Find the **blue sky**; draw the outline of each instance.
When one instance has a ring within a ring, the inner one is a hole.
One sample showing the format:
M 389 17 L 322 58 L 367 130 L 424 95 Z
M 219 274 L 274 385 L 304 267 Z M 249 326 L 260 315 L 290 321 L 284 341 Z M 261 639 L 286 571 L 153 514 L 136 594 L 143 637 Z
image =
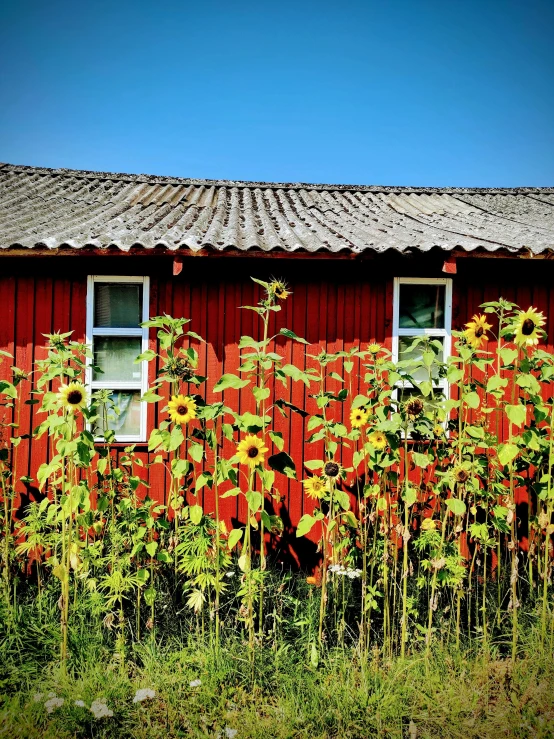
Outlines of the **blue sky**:
M 252 2 L 121 0 L 83 2 L 2 1 L 0 10 L 0 161 L 30 165 L 210 178 L 372 184 L 489 186 L 554 185 L 554 0 L 372 0 Z

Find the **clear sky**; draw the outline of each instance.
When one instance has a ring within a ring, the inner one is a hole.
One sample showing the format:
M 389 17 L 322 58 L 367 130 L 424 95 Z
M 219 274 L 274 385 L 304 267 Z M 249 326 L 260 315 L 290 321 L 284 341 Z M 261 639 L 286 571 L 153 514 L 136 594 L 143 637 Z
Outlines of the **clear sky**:
M 84 0 L 0 0 L 0 161 L 41 166 L 210 178 L 326 183 L 487 186 L 554 185 L 554 0 L 259 0 L 252 2 L 237 0 Z

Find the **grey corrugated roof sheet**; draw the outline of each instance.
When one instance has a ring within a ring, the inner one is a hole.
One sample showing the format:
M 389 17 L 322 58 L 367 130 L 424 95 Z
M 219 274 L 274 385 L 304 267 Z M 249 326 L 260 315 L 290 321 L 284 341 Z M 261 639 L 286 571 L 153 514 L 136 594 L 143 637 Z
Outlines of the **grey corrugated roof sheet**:
M 252 250 L 293 252 L 344 251 L 360 253 L 370 249 L 376 252 L 441 249 L 530 251 L 536 254 L 554 249 L 554 188 L 477 189 L 461 188 L 426 188 L 293 184 L 203 180 L 37 168 L 0 163 L 0 248 L 115 247 L 126 252 L 136 246 L 149 249 L 161 246 L 169 250 Z

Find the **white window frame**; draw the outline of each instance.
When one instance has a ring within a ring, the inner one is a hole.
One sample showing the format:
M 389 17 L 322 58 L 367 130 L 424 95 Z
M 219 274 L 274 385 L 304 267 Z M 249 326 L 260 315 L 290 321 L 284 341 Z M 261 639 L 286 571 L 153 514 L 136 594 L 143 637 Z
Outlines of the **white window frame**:
M 87 279 L 86 324 L 86 343 L 93 349 L 93 341 L 95 336 L 121 337 L 141 337 L 141 354 L 148 349 L 149 331 L 147 327 L 127 328 L 94 328 L 94 287 L 97 282 L 106 282 L 126 284 L 133 283 L 138 283 L 142 285 L 142 322 L 149 320 L 149 276 L 121 276 L 89 275 Z M 141 370 L 141 379 L 136 381 L 113 381 L 93 380 L 92 375 L 93 358 L 87 359 L 86 376 L 87 389 L 90 393 L 103 388 L 113 390 L 138 390 L 143 396 L 148 388 L 148 364 L 145 360 L 140 364 Z M 147 438 L 147 404 L 141 402 L 140 431 L 139 435 L 116 435 L 116 442 L 145 442 Z
M 443 362 L 450 356 L 452 340 L 452 278 L 395 277 L 394 279 L 393 302 L 392 358 L 394 362 L 399 361 L 399 338 L 405 336 L 409 337 L 426 336 L 433 338 L 442 338 L 444 350 Z M 445 285 L 444 328 L 440 329 L 432 328 L 419 329 L 413 328 L 399 328 L 400 304 L 400 287 L 406 284 L 433 285 Z M 448 400 L 449 397 L 449 384 L 445 378 L 438 378 L 433 384 L 433 389 L 441 389 Z M 402 387 L 410 387 L 412 383 L 404 382 Z

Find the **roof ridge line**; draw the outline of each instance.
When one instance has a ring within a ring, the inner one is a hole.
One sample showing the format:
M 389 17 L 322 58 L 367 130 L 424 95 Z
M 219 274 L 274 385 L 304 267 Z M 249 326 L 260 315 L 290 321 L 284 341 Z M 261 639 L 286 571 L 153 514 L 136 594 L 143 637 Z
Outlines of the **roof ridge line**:
M 0 162 L 0 171 L 27 174 L 42 174 L 56 176 L 71 176 L 83 179 L 95 179 L 127 182 L 131 183 L 189 185 L 198 186 L 259 189 L 282 189 L 324 191 L 348 191 L 378 193 L 453 194 L 474 193 L 481 194 L 554 193 L 554 187 L 538 187 L 528 186 L 500 188 L 496 187 L 440 187 L 377 185 L 359 185 L 312 183 L 289 183 L 203 179 L 176 177 L 157 175 L 117 173 L 61 168 L 38 167 Z

